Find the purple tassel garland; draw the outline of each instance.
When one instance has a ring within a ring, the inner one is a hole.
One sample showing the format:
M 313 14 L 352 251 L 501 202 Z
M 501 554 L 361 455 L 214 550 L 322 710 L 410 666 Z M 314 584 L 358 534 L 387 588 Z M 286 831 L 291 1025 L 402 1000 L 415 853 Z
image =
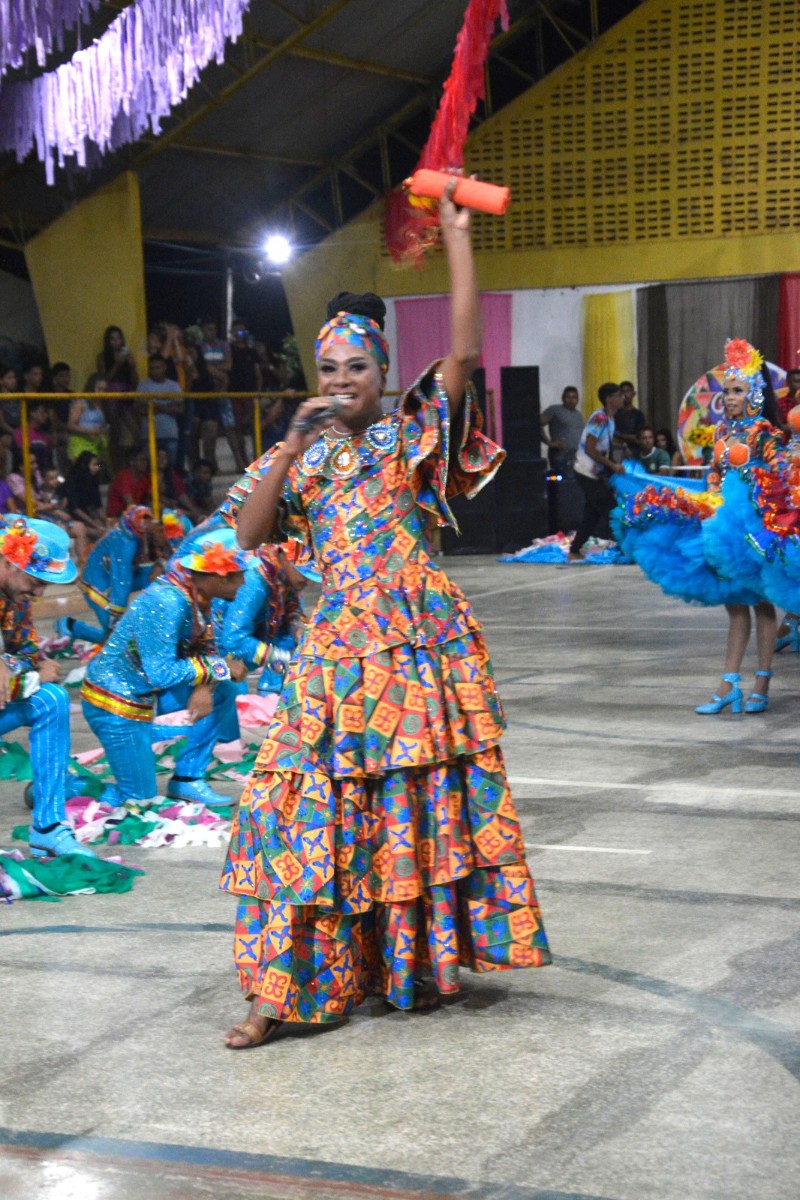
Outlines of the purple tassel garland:
M 0 0 L 0 77 L 10 69 L 22 66 L 27 52 L 35 47 L 38 66 L 43 66 L 54 48 L 63 48 L 63 32 L 88 19 L 92 12 L 98 9 L 100 0 Z
M 92 46 L 77 52 L 68 63 L 33 80 L 15 83 L 0 89 L 0 149 L 13 152 L 21 163 L 34 147 L 45 167 L 48 184 L 54 184 L 55 166 L 64 167 L 66 158 L 74 158 L 80 167 L 86 167 L 87 146 L 92 143 L 102 154 L 135 140 L 149 130 L 158 135 L 161 121 L 184 99 L 209 61 L 223 62 L 227 40 L 238 40 L 250 0 L 141 0 L 125 9 Z M 87 5 L 76 0 L 38 0 L 36 8 L 62 11 Z M 9 0 L 0 0 L 0 9 L 5 17 Z

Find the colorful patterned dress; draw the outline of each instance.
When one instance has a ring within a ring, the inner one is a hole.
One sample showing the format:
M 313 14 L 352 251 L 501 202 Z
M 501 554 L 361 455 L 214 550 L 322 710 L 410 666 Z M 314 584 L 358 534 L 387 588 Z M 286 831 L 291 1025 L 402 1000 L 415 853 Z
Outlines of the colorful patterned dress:
M 235 820 L 221 887 L 241 896 L 235 932 L 235 959 L 244 993 L 260 999 L 260 1014 L 285 1021 L 323 1023 L 339 1020 L 369 992 L 378 992 L 402 1010 L 413 1007 L 415 976 L 430 970 L 441 993 L 457 992 L 459 963 L 480 972 L 546 965 L 550 956 L 499 745 L 504 723 L 481 630 L 463 595 L 430 558 L 428 533 L 433 522 L 455 524 L 447 499 L 460 492 L 473 494 L 495 473 L 504 453 L 479 432 L 471 399 L 451 445 L 451 419 L 441 378 L 430 369 L 405 396 L 398 409 L 355 438 L 322 437 L 294 461 L 282 492 L 284 531 L 310 547 L 323 577 L 322 596 L 311 616 Z M 229 495 L 222 510 L 234 524 L 243 501 L 272 463 L 273 450 L 252 465 Z

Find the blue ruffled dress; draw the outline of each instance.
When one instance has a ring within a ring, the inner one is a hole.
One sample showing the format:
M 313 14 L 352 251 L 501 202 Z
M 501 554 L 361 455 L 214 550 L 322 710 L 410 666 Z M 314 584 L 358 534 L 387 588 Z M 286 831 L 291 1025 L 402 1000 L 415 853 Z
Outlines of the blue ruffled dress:
M 763 529 L 761 513 L 751 494 L 754 467 L 768 472 L 781 464 L 781 434 L 767 422 L 757 418 L 720 426 L 714 467 L 705 484 L 671 477 L 646 478 L 635 475 L 615 476 L 612 480 L 619 500 L 612 516 L 612 528 L 621 547 L 667 595 L 703 605 L 753 605 L 767 598 L 762 577 L 765 560 L 757 545 Z M 730 464 L 725 438 L 737 435 L 747 450 L 747 460 L 741 467 Z

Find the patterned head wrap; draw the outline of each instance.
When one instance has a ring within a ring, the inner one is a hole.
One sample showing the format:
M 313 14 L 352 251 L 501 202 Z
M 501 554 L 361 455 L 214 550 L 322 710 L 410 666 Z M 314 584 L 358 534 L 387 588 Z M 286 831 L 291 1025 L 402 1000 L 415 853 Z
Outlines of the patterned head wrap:
M 146 505 L 129 506 L 122 514 L 120 518 L 120 523 L 128 532 L 141 539 L 145 537 L 147 521 L 153 521 L 153 510 Z
M 364 315 L 340 311 L 325 324 L 321 329 L 315 345 L 315 356 L 317 363 L 327 354 L 333 345 L 342 343 L 353 346 L 375 358 L 383 376 L 387 375 L 389 364 L 389 350 L 388 343 L 378 323 L 371 318 Z
M 760 416 L 764 401 L 762 368 L 764 360 L 760 352 L 744 339 L 727 339 L 725 347 L 724 382 L 734 379 L 740 380 L 748 385 L 749 390 L 746 398 L 745 415 L 751 419 Z

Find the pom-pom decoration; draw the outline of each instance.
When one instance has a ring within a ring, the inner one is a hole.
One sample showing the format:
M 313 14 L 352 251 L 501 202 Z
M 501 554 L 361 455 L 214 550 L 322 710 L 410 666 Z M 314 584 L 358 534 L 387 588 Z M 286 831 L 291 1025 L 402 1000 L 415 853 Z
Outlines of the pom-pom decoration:
M 792 431 L 793 433 L 800 434 L 800 405 L 797 405 L 790 410 L 787 417 L 787 423 Z

